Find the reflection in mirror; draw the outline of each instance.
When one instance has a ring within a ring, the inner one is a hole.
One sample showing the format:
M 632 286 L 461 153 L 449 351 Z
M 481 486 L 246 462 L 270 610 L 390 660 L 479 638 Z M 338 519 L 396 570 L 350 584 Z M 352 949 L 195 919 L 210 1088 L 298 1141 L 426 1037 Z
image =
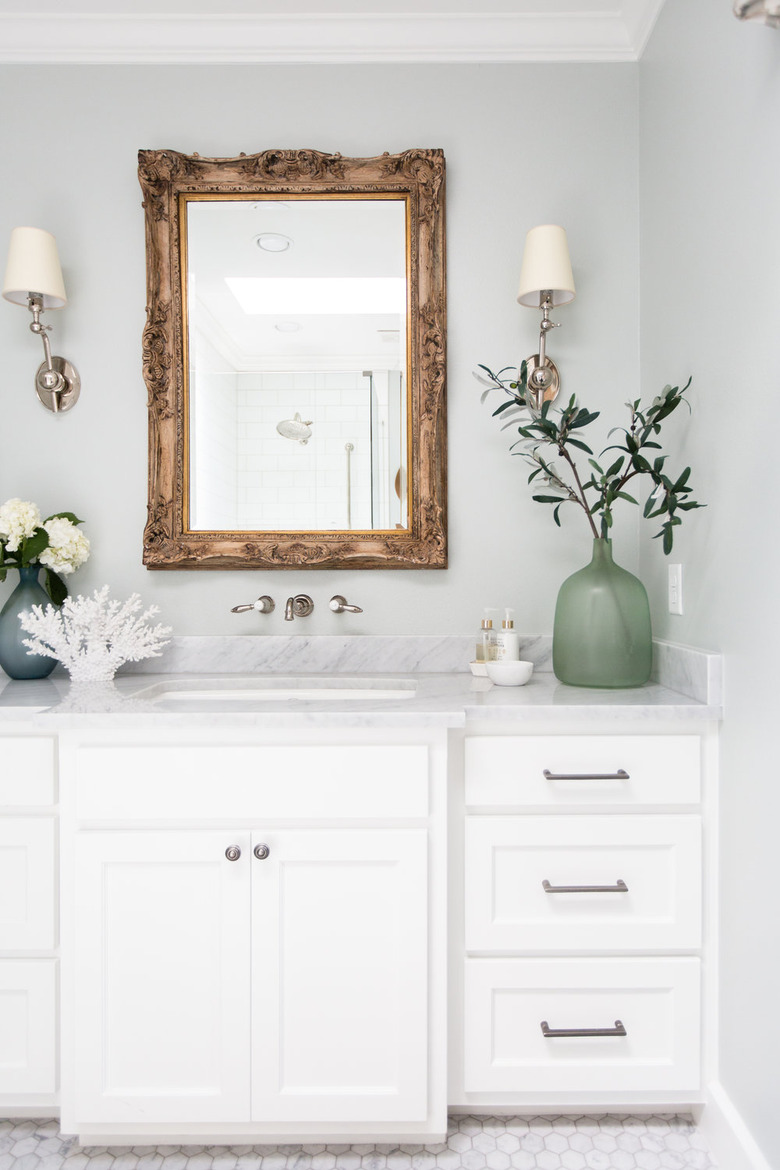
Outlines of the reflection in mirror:
M 191 530 L 310 531 L 394 529 L 407 528 L 407 295 L 406 200 L 402 197 L 339 199 L 288 198 L 186 199 L 190 525 Z
M 139 177 L 144 194 L 147 268 L 147 322 L 144 334 L 144 372 L 149 398 L 149 515 L 144 537 L 144 563 L 151 568 L 445 568 L 446 562 L 444 159 L 439 150 L 418 149 L 357 160 L 310 150 L 269 151 L 228 160 L 164 151 L 139 151 Z

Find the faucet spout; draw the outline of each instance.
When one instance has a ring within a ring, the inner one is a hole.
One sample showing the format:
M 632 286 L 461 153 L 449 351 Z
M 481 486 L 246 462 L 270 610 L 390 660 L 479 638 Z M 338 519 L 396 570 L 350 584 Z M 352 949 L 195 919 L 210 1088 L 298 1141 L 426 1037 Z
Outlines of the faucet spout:
M 285 621 L 291 621 L 298 617 L 305 617 L 311 614 L 314 608 L 314 603 L 308 595 L 302 594 L 288 598 L 285 607 Z

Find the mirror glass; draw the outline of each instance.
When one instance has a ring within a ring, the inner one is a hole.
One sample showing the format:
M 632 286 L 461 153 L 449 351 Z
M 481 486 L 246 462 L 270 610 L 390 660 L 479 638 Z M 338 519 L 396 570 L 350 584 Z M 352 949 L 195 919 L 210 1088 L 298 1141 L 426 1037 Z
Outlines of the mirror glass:
M 149 407 L 148 519 L 144 534 L 144 564 L 153 569 L 446 568 L 446 342 L 444 160 L 441 150 L 417 148 L 399 153 L 358 159 L 311 150 L 271 150 L 230 158 L 209 158 L 166 150 L 139 151 L 139 174 L 145 210 L 147 301 L 142 355 Z
M 186 199 L 187 384 L 189 468 L 189 526 L 192 531 L 345 531 L 407 528 L 407 240 L 405 196 L 322 198 L 291 195 L 287 197 L 194 197 Z

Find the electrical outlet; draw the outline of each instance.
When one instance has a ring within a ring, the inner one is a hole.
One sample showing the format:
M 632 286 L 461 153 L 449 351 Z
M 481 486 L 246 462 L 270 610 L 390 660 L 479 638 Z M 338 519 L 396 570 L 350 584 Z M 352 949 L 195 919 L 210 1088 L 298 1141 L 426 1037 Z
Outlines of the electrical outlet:
M 670 614 L 683 615 L 683 597 L 682 564 L 668 564 L 668 609 Z

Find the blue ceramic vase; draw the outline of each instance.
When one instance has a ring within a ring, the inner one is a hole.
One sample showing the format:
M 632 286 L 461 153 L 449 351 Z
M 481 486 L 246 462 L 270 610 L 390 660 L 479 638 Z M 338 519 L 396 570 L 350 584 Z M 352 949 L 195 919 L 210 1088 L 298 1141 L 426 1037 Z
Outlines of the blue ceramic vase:
M 22 628 L 18 615 L 36 605 L 45 606 L 50 603 L 50 599 L 38 581 L 40 566 L 36 564 L 18 568 L 20 581 L 8 598 L 0 613 L 0 665 L 8 676 L 14 679 L 38 679 L 47 677 L 54 669 L 57 660 L 43 656 L 29 653 L 22 641 L 29 636 Z

